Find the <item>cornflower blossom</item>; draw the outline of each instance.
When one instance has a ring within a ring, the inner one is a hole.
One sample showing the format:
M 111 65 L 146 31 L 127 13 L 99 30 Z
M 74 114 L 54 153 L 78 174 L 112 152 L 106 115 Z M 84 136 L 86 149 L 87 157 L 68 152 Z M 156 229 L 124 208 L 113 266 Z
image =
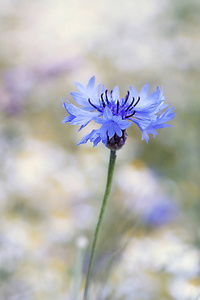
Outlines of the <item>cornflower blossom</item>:
M 139 94 L 136 89 L 130 86 L 125 97 L 120 99 L 119 87 L 117 85 L 110 93 L 104 86 L 100 84 L 94 87 L 95 81 L 94 75 L 89 81 L 86 87 L 79 83 L 75 82 L 78 92 L 72 92 L 71 95 L 74 99 L 81 107 L 78 107 L 72 104 L 67 100 L 66 104 L 63 100 L 63 105 L 69 115 L 61 122 L 63 123 L 70 122 L 71 125 L 80 125 L 80 130 L 93 121 L 101 125 L 99 129 L 94 129 L 88 134 L 82 138 L 78 145 L 86 143 L 89 140 L 95 146 L 100 142 L 112 150 L 118 150 L 123 146 L 126 140 L 126 130 L 133 122 L 138 126 L 142 134 L 142 141 L 144 138 L 148 144 L 149 137 L 148 134 L 152 134 L 155 139 L 156 129 L 173 126 L 172 125 L 164 124 L 174 118 L 175 114 L 169 106 L 164 103 L 163 89 L 158 87 L 157 87 L 156 91 L 149 95 L 149 84 L 144 85 Z M 166 109 L 162 115 L 161 112 L 164 109 Z

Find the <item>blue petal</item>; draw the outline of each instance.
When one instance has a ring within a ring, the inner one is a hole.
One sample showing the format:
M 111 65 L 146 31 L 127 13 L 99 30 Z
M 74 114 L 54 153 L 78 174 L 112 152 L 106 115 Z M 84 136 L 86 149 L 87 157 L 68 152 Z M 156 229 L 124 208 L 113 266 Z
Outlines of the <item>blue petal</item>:
M 83 127 L 85 126 L 92 120 L 100 114 L 98 113 L 86 111 L 77 107 L 70 103 L 68 104 L 65 103 L 65 108 L 71 117 L 70 116 L 68 120 L 67 118 L 67 122 L 72 122 L 69 124 L 74 125 L 82 125 Z M 62 120 L 64 121 L 65 120 L 66 122 L 66 119 Z
M 149 84 L 147 83 L 148 84 L 144 85 L 140 92 L 140 97 L 145 99 L 148 95 L 149 88 Z
M 70 115 L 66 117 L 62 120 L 62 124 L 63 123 L 71 122 L 75 117 L 76 116 Z
M 76 87 L 80 92 L 84 94 L 86 90 L 86 89 L 81 83 L 75 82 Z
M 134 96 L 135 100 L 136 98 L 137 100 L 139 95 L 136 89 L 131 86 L 129 88 L 130 96 L 131 100 Z
M 149 138 L 149 137 L 146 131 L 142 131 L 142 141 L 144 138 L 147 144 L 148 144 Z
M 107 135 L 101 128 L 97 130 L 92 130 L 90 133 L 83 137 L 79 143 L 77 145 L 83 144 L 87 142 L 89 139 L 91 143 L 92 141 L 93 143 L 93 147 L 95 147 L 98 143 L 102 141 L 106 146 L 107 140 Z
M 105 124 L 105 126 L 107 130 L 106 130 L 108 133 L 109 138 L 111 139 L 114 135 L 115 134 L 115 130 L 113 122 L 107 122 L 109 123 Z
M 95 106 L 99 106 L 100 105 L 99 100 L 99 96 L 98 96 L 100 84 L 95 88 L 94 87 L 95 79 L 94 75 L 89 81 L 86 88 L 81 83 L 75 82 L 75 84 L 79 92 L 71 92 L 71 94 L 75 101 L 86 109 L 89 110 L 94 110 L 88 100 L 89 98 Z
M 93 147 L 97 146 L 98 143 L 102 140 L 100 136 L 97 136 L 93 141 Z
M 101 94 L 105 92 L 106 90 L 105 86 L 103 84 L 101 87 Z
M 120 137 L 122 136 L 122 131 L 120 127 L 118 126 L 120 125 L 116 126 L 115 125 L 115 130 L 116 134 Z
M 150 119 L 149 115 L 142 114 L 138 113 L 139 114 L 135 114 L 135 118 L 130 118 L 131 121 L 138 125 L 138 127 L 142 130 L 146 129 L 150 124 L 151 123 L 151 119 Z
M 77 145 L 84 144 L 90 139 L 94 130 L 92 132 L 84 136 L 81 140 Z
M 119 100 L 120 97 L 119 88 L 117 85 L 113 90 L 112 95 L 112 99 L 115 101 Z
M 87 89 L 93 89 L 94 87 L 95 80 L 95 76 L 91 77 L 87 85 Z
M 104 110 L 103 116 L 105 120 L 112 120 L 113 116 L 113 114 L 111 110 L 110 111 L 109 107 L 106 106 Z

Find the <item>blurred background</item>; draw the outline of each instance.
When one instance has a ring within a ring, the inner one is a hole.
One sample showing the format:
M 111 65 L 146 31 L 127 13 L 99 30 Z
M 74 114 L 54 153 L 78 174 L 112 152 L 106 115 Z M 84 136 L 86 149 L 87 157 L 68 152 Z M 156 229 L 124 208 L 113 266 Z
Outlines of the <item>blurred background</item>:
M 151 137 L 148 146 L 141 138 L 141 134 L 136 125 L 128 129 L 128 139 L 123 149 L 119 151 L 112 189 L 96 254 L 91 299 L 134 300 L 191 300 L 200 299 L 200 192 L 199 188 L 200 168 L 200 139 L 199 135 L 200 121 L 200 4 L 198 0 L 125 0 L 96 1 L 92 0 L 35 0 L 0 0 L 0 112 L 1 116 L 0 131 L 0 300 L 79 300 L 82 296 L 92 239 L 105 187 L 109 154 L 109 150 L 100 145 L 93 149 L 90 143 L 76 147 L 77 143 L 92 127 L 77 133 L 78 127 L 60 123 L 67 114 L 62 106 L 61 97 L 71 99 L 70 92 L 76 90 L 74 80 L 86 85 L 91 76 L 96 75 L 96 84 L 103 82 L 110 91 L 117 84 L 123 97 L 131 84 L 138 90 L 149 81 L 151 93 L 159 86 L 163 85 L 167 104 L 174 107 L 176 118 L 170 122 L 174 127 L 159 130 L 155 140 Z

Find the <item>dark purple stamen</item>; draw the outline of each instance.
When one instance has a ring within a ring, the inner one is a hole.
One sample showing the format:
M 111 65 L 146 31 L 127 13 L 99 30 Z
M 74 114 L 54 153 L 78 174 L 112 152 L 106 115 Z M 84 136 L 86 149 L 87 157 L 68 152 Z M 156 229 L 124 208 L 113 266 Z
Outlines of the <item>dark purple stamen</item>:
M 112 89 L 110 93 L 111 97 L 112 99 L 112 95 L 113 91 Z
M 103 107 L 107 106 L 106 105 L 103 98 L 103 94 L 102 92 L 101 97 Z
M 90 98 L 89 97 L 88 101 L 97 111 L 101 112 L 102 111 L 91 102 Z
M 136 111 L 133 112 L 133 113 L 125 117 L 125 119 L 128 118 L 132 117 L 135 113 Z
M 88 101 L 96 110 L 97 108 L 91 101 L 89 97 Z
M 125 111 L 126 112 L 131 108 L 135 100 L 134 96 L 132 101 Z
M 140 101 L 140 97 L 139 96 L 137 101 L 133 106 L 135 107 L 138 103 Z
M 125 98 L 124 105 L 125 105 L 128 100 L 130 92 L 129 94 L 129 91 L 127 91 L 127 94 Z
M 108 90 L 105 91 L 105 96 L 107 104 L 109 104 L 108 95 L 107 96 Z
M 117 100 L 117 115 L 119 112 L 119 100 Z

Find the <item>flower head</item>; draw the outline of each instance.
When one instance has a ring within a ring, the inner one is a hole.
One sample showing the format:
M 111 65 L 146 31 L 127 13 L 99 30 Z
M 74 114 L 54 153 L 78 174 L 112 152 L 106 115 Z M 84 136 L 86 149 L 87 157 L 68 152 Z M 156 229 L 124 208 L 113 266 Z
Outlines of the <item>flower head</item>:
M 139 94 L 131 85 L 124 98 L 120 98 L 119 89 L 117 85 L 110 93 L 103 85 L 98 85 L 95 89 L 94 85 L 95 81 L 94 75 L 89 81 L 86 87 L 81 84 L 76 82 L 76 86 L 79 92 L 72 92 L 71 94 L 74 99 L 81 107 L 78 107 L 72 104 L 67 100 L 66 104 L 63 100 L 63 105 L 69 115 L 61 122 L 63 123 L 70 122 L 71 125 L 80 125 L 80 130 L 86 126 L 92 120 L 99 124 L 101 128 L 92 130 L 91 132 L 82 138 L 78 145 L 85 143 L 89 140 L 96 146 L 100 141 L 109 148 L 115 150 L 119 149 L 124 145 L 126 138 L 126 130 L 133 122 L 139 127 L 142 133 L 142 138 L 148 143 L 149 138 L 148 134 L 153 134 L 155 138 L 156 133 L 157 135 L 156 129 L 172 126 L 164 123 L 174 118 L 175 114 L 176 113 L 172 112 L 173 108 L 169 108 L 161 115 L 162 110 L 167 108 L 169 106 L 164 103 L 164 97 L 162 91 L 158 86 L 156 91 L 149 95 L 149 84 L 146 84 L 141 90 Z

